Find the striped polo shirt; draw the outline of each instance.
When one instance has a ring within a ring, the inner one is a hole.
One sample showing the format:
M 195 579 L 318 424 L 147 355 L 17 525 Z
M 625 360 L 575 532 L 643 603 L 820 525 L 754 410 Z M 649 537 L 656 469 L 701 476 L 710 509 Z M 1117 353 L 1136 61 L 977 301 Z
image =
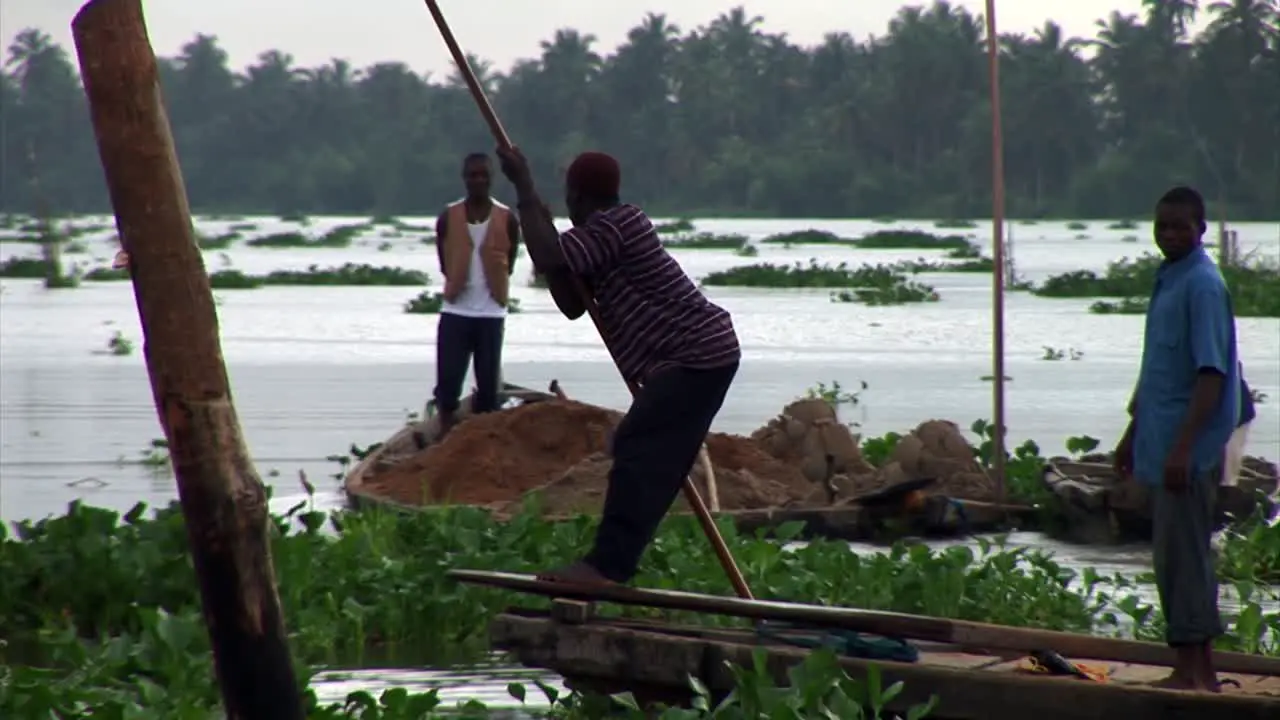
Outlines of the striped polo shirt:
M 641 383 L 651 374 L 666 367 L 677 366 L 699 369 L 720 368 L 740 361 L 741 351 L 730 314 L 707 299 L 662 244 L 649 217 L 635 205 L 624 204 L 593 214 L 585 223 L 560 235 L 560 243 L 570 269 L 587 281 L 598 307 L 605 338 L 626 380 Z

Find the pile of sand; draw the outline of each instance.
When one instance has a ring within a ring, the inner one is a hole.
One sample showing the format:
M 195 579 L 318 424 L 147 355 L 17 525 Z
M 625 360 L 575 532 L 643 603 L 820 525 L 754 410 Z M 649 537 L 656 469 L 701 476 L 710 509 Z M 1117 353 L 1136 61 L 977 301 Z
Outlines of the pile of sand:
M 831 483 L 835 490 L 837 504 L 847 503 L 854 498 L 905 482 L 922 479 L 937 479 L 935 483 L 925 490 L 926 494 L 981 500 L 992 500 L 996 493 L 995 484 L 976 460 L 973 447 L 969 444 L 956 424 L 943 420 L 928 420 L 900 439 L 885 466 L 869 474 L 847 474 L 833 478 Z
M 543 512 L 551 516 L 600 511 L 611 466 L 608 442 L 622 414 L 569 400 L 545 400 L 498 412 L 466 418 L 441 441 L 420 451 L 411 445 L 394 448 L 394 458 L 376 467 L 363 481 L 369 492 L 410 505 L 449 503 L 491 506 L 500 510 L 514 510 L 529 492 L 537 490 Z M 861 456 L 858 437 L 836 418 L 835 408 L 820 399 L 795 401 L 749 437 L 712 433 L 706 440 L 722 510 L 845 504 L 862 495 L 914 479 L 938 478 L 927 493 L 979 499 L 991 499 L 994 486 L 975 460 L 973 450 L 954 423 L 936 420 L 926 421 L 902 439 L 883 468 L 874 468 Z M 703 466 L 696 462 L 691 475 L 705 500 L 709 496 Z M 681 497 L 676 509 L 687 507 Z
M 393 466 L 379 468 L 364 482 L 371 492 L 411 505 L 446 503 L 486 505 L 507 502 L 558 477 L 587 456 L 607 450 L 608 439 L 622 414 L 598 407 L 569 401 L 550 400 L 463 419 L 441 442 L 411 454 Z
M 471 417 L 462 422 L 439 443 L 406 455 L 393 465 L 377 467 L 364 483 L 370 492 L 411 505 L 446 503 L 505 506 L 520 502 L 527 492 L 541 487 L 542 510 L 549 515 L 570 514 L 600 507 L 611 463 L 608 442 L 621 413 L 567 400 L 547 400 L 493 413 Z M 713 433 L 707 440 L 723 510 L 781 506 L 804 496 L 811 487 L 800 472 L 768 455 L 748 438 Z M 694 477 L 705 497 L 705 480 L 701 467 L 695 467 Z

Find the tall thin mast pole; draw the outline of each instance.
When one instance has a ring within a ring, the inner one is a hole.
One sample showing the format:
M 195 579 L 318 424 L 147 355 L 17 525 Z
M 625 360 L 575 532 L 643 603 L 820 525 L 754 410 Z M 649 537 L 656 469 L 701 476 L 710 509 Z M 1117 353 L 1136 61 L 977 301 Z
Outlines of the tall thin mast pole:
M 993 465 L 999 501 L 1003 504 L 1006 500 L 1005 463 L 1006 429 L 1005 419 L 1004 304 L 1004 273 L 1005 269 L 1004 226 L 1005 198 L 999 69 L 999 41 L 997 33 L 995 0 L 986 0 L 986 31 L 990 92 L 992 140 L 992 233 L 994 261 L 993 266 L 993 374 L 994 378 L 993 407 L 994 422 L 993 447 Z

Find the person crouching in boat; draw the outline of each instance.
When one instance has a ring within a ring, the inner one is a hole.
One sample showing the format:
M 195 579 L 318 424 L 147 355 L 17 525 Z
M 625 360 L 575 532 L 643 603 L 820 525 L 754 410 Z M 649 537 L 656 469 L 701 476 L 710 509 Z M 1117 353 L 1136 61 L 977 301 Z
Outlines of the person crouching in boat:
M 613 459 L 601 520 L 592 549 L 578 563 L 541 573 L 539 579 L 572 583 L 627 582 L 636 574 L 639 560 L 680 490 L 735 377 L 740 361 L 740 345 L 729 313 L 708 300 L 664 248 L 649 217 L 639 207 L 619 201 L 621 173 L 617 161 L 605 154 L 590 152 L 579 155 L 568 168 L 565 179 L 566 204 L 574 228 L 558 234 L 549 211 L 537 193 L 527 161 L 518 149 L 498 150 L 503 172 L 516 188 L 524 239 L 535 269 L 545 277 L 557 307 L 572 321 L 587 310 L 573 278 L 578 277 L 598 305 L 602 335 L 625 379 L 639 388 L 629 409 L 617 427 L 612 442 Z
M 519 224 L 509 209 L 491 197 L 491 165 L 489 155 L 473 152 L 464 158 L 462 172 L 466 196 L 450 205 L 438 216 L 436 224 L 436 243 L 440 267 L 445 283 L 436 339 L 437 377 L 433 398 L 440 420 L 440 438 L 455 424 L 468 365 L 474 364 L 476 389 L 470 410 L 476 414 L 498 410 L 501 375 L 501 359 L 510 277 L 513 271 L 519 243 Z

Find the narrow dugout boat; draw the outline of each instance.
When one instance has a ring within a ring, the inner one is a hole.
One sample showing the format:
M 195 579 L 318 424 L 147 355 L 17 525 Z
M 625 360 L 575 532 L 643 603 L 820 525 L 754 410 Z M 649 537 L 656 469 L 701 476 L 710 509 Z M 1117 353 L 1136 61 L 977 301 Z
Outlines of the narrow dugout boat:
M 531 576 L 459 570 L 450 575 L 460 581 L 555 598 L 550 611 L 512 608 L 497 616 L 489 629 L 494 648 L 510 652 L 522 664 L 559 673 L 572 688 L 608 693 L 630 691 L 643 701 L 679 702 L 691 698 L 688 677 L 697 677 L 715 695 L 726 695 L 733 686 L 732 666 L 751 666 L 754 653 L 763 648 L 769 670 L 779 684 L 786 683 L 786 670 L 802 661 L 812 647 L 840 638 L 866 644 L 873 633 L 912 649 L 906 658 L 878 659 L 846 653 L 839 661 L 850 677 L 863 678 L 871 665 L 879 666 L 884 684 L 902 681 L 905 689 L 888 708 L 899 713 L 936 695 L 938 703 L 931 717 L 953 720 L 1161 720 L 1220 717 L 1235 720 L 1280 719 L 1280 659 L 1237 653 L 1217 653 L 1225 688 L 1221 694 L 1179 692 L 1151 687 L 1149 683 L 1167 675 L 1171 658 L 1167 647 L 1151 643 L 899 614 L 618 587 L 585 589 L 537 581 Z M 786 632 L 682 626 L 646 620 L 595 617 L 594 601 L 657 608 L 733 615 L 771 624 L 792 623 Z M 1067 668 L 1085 669 L 1085 677 L 1037 672 L 1066 657 Z M 1028 663 L 1033 654 L 1044 662 Z

